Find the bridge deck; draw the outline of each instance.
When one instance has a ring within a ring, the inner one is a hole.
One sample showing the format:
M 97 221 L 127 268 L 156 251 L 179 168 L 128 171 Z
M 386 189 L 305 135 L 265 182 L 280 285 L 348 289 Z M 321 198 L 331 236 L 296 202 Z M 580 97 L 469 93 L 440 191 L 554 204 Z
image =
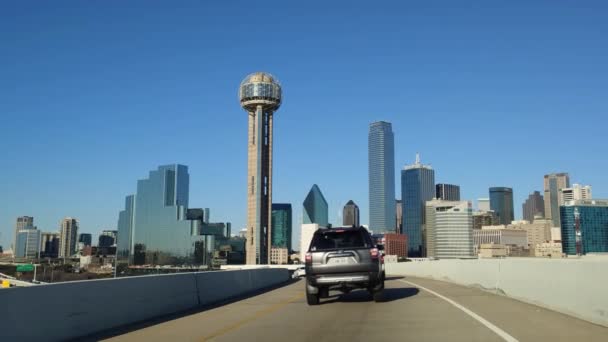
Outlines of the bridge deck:
M 346 296 L 331 292 L 331 297 L 323 300 L 320 306 L 309 307 L 304 300 L 304 281 L 299 282 L 254 297 L 110 338 L 114 341 L 138 341 L 142 340 L 161 341 L 239 341 L 254 340 L 277 341 L 385 341 L 401 339 L 424 341 L 543 341 L 558 340 L 581 341 L 605 341 L 608 334 L 608 329 L 572 317 L 476 289 L 426 279 L 394 277 L 387 282 L 385 303 L 373 303 L 366 291 L 354 291 Z

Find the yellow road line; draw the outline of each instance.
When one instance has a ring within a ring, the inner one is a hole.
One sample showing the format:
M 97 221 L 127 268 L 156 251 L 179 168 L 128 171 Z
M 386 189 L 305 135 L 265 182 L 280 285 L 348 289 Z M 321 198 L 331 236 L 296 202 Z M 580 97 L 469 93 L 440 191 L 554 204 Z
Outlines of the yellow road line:
M 303 298 L 305 296 L 301 293 L 297 294 L 299 295 L 294 296 L 283 302 L 277 303 L 257 312 L 246 318 L 224 327 L 214 332 L 210 335 L 204 337 L 199 341 L 205 342 L 235 330 L 250 322 L 260 318 L 264 316 L 279 310 L 289 304 L 297 301 Z

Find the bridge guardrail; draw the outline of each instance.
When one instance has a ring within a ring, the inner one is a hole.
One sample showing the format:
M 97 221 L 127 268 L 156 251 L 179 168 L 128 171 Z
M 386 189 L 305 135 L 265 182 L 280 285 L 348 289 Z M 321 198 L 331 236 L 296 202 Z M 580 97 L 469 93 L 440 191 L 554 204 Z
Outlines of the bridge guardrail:
M 29 287 L 0 289 L 0 302 L 6 310 L 0 322 L 0 340 L 23 341 L 52 341 L 73 339 L 118 327 L 209 305 L 240 296 L 283 283 L 289 280 L 288 270 L 284 269 L 247 270 L 187 273 L 160 275 L 154 275 L 48 284 Z M 34 329 L 31 324 L 24 324 L 24 318 L 31 322 L 36 322 Z
M 605 287 L 608 282 L 608 257 L 584 257 L 579 259 L 511 258 L 502 259 L 440 260 L 386 264 L 387 274 L 411 276 L 435 279 L 463 285 L 477 287 L 566 314 L 597 324 L 608 327 L 608 298 Z

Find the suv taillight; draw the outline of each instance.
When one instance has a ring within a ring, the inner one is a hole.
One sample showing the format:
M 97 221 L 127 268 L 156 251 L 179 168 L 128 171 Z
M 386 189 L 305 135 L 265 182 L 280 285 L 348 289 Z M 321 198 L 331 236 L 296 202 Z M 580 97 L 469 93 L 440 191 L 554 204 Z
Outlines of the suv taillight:
M 312 253 L 308 252 L 305 255 L 305 262 L 308 263 L 312 263 Z
M 377 248 L 374 248 L 370 249 L 370 255 L 372 259 L 377 259 L 379 256 L 379 250 Z

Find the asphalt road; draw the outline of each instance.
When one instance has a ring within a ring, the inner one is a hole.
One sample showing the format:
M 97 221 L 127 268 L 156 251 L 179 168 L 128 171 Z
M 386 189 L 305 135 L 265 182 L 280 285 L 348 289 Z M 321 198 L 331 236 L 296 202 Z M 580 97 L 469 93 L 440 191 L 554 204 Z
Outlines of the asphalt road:
M 346 295 L 333 292 L 317 306 L 307 306 L 304 294 L 304 281 L 299 281 L 290 285 L 243 300 L 112 337 L 112 341 L 333 341 L 458 341 L 608 341 L 608 328 L 592 324 L 572 317 L 480 290 L 427 279 L 393 277 L 386 283 L 385 302 L 374 303 L 366 291 L 354 291 Z

